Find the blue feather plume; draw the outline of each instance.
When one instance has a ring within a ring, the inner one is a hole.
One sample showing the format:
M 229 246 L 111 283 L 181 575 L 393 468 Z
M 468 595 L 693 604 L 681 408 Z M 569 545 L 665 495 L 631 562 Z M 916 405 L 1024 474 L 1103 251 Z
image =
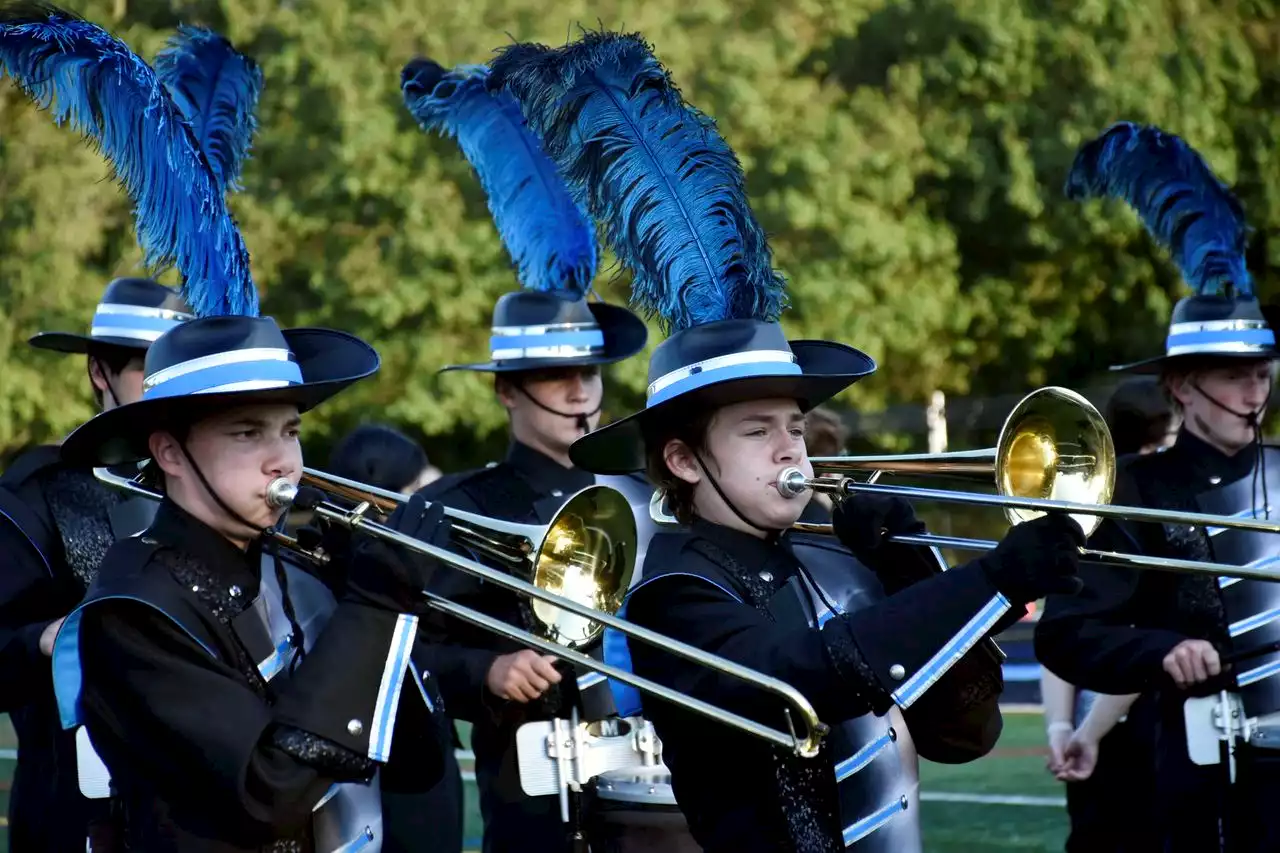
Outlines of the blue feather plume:
M 515 99 L 503 92 L 490 92 L 487 87 L 488 70 L 482 66 L 463 66 L 447 71 L 429 59 L 417 58 L 402 71 L 402 93 L 407 107 L 423 129 L 454 137 L 478 176 L 503 243 L 516 266 L 523 288 L 558 293 L 570 299 L 583 299 L 590 291 L 599 260 L 594 227 L 582 207 L 573 200 L 557 170 L 526 126 Z
M 1241 204 L 1185 140 L 1154 127 L 1125 122 L 1115 124 L 1079 150 L 1066 182 L 1065 192 L 1069 198 L 1111 197 L 1124 200 L 1137 212 L 1153 237 L 1172 254 L 1186 282 L 1200 295 L 1217 294 L 1252 299 L 1253 283 L 1244 258 L 1249 231 Z
M 116 176 L 135 204 L 136 235 L 151 268 L 175 265 L 184 278 L 183 296 L 197 315 L 257 314 L 258 298 L 250 275 L 248 254 L 236 224 L 228 212 L 220 184 L 204 158 L 188 124 L 148 64 L 103 29 L 69 13 L 36 1 L 0 3 L 0 77 L 9 76 L 42 108 L 50 109 L 57 123 L 68 122 L 94 144 L 111 164 Z
M 774 270 L 765 235 L 748 204 L 742 167 L 709 118 L 685 103 L 673 81 L 640 36 L 589 32 L 579 42 L 557 49 L 523 43 L 506 48 L 492 64 L 490 85 L 511 92 L 573 191 L 606 226 L 607 241 L 632 274 L 632 303 L 651 316 L 657 314 L 668 332 L 723 319 L 751 318 L 774 322 L 786 305 L 785 280 Z
M 263 83 L 262 72 L 255 62 L 237 51 L 227 39 L 207 29 L 183 25 L 156 58 L 155 73 L 191 125 L 200 148 L 221 185 L 227 190 L 238 190 L 241 170 L 257 128 L 256 111 Z

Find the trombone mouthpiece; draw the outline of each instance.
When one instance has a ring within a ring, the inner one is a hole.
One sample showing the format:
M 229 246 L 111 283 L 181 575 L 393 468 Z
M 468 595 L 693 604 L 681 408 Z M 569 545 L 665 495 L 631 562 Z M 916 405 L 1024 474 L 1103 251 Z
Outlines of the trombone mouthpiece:
M 779 474 L 776 483 L 777 490 L 782 497 L 790 499 L 798 497 L 810 488 L 802 471 L 795 467 L 784 468 Z
M 271 481 L 266 490 L 266 498 L 268 505 L 274 508 L 284 508 L 292 505 L 298 493 L 298 488 L 286 478 L 281 477 Z

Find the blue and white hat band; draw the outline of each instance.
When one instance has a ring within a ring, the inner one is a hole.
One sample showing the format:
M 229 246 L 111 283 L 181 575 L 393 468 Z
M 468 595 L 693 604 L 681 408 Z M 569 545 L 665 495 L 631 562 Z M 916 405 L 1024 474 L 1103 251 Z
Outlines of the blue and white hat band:
M 97 338 L 131 339 L 144 342 L 153 342 L 166 332 L 186 321 L 194 319 L 194 315 L 168 309 L 115 303 L 103 303 L 98 305 L 91 326 L 90 337 Z
M 1264 352 L 1275 347 L 1276 341 L 1274 332 L 1261 320 L 1219 320 L 1213 321 L 1173 323 L 1166 341 L 1166 356 L 1194 354 Z
M 172 365 L 146 377 L 143 384 L 143 400 L 210 393 L 222 393 L 280 388 L 303 384 L 303 375 L 291 351 L 286 348 L 252 348 L 213 354 Z
M 804 374 L 792 353 L 785 350 L 749 350 L 715 357 L 679 368 L 656 379 L 648 387 L 646 407 L 653 407 L 700 387 L 734 379 L 767 376 L 798 376 Z
M 491 328 L 490 353 L 492 361 L 502 361 L 518 359 L 569 359 L 595 356 L 603 353 L 605 345 L 604 335 L 599 326 L 593 323 L 563 323 L 531 326 L 495 326 Z

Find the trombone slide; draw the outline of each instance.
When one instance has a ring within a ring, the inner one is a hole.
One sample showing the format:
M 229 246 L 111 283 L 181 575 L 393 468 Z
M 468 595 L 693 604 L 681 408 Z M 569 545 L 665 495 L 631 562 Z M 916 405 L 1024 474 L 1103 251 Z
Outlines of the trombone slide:
M 579 651 L 515 627 L 480 612 L 448 600 L 426 590 L 421 591 L 430 606 L 476 626 L 610 677 L 686 709 L 703 715 L 790 750 L 803 757 L 815 757 L 829 728 L 819 720 L 810 702 L 791 685 L 741 665 L 552 592 L 514 576 L 393 530 L 364 516 L 373 502 L 362 498 L 352 511 L 324 501 L 312 508 L 314 514 L 330 522 L 361 530 L 504 588 L 612 628 L 625 635 L 660 648 L 698 664 L 742 680 L 779 698 L 785 705 L 786 731 L 775 729 L 631 673 L 593 659 Z M 95 476 L 104 483 L 153 500 L 163 499 L 159 493 L 132 479 L 115 473 L 106 468 L 94 468 Z M 276 506 L 290 505 L 298 488 L 286 480 L 277 480 L 268 486 L 268 500 Z M 263 531 L 302 556 L 317 559 L 291 538 L 274 530 Z M 513 525 L 462 512 L 469 521 L 530 529 L 530 525 Z M 805 727 L 803 737 L 796 733 L 794 716 L 798 716 Z
M 785 496 L 794 497 L 809 489 L 845 496 L 862 492 L 893 495 L 905 498 L 1039 511 L 1055 511 L 1117 519 L 1244 529 L 1280 533 L 1280 522 L 1187 512 L 1123 506 L 1085 504 L 1058 500 L 1011 497 L 912 487 L 863 484 L 848 478 L 837 480 L 805 477 L 799 469 L 789 467 L 778 476 L 778 489 Z M 1280 570 L 1130 554 L 1120 552 L 1083 549 L 1082 555 L 1085 559 L 1132 567 L 1267 580 L 1280 580 Z M 892 541 L 906 544 L 967 550 L 990 550 L 999 543 L 992 541 L 925 534 L 893 537 Z M 795 530 L 830 535 L 833 528 L 828 524 L 796 524 Z

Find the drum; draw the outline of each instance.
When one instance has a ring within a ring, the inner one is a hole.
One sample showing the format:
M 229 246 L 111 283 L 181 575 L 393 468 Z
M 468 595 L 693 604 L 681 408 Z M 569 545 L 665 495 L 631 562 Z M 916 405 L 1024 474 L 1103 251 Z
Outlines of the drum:
M 694 842 L 686 821 L 675 800 L 670 781 L 670 772 L 665 766 L 658 765 L 602 774 L 595 779 L 591 820 L 593 853 L 700 853 L 701 848 Z

